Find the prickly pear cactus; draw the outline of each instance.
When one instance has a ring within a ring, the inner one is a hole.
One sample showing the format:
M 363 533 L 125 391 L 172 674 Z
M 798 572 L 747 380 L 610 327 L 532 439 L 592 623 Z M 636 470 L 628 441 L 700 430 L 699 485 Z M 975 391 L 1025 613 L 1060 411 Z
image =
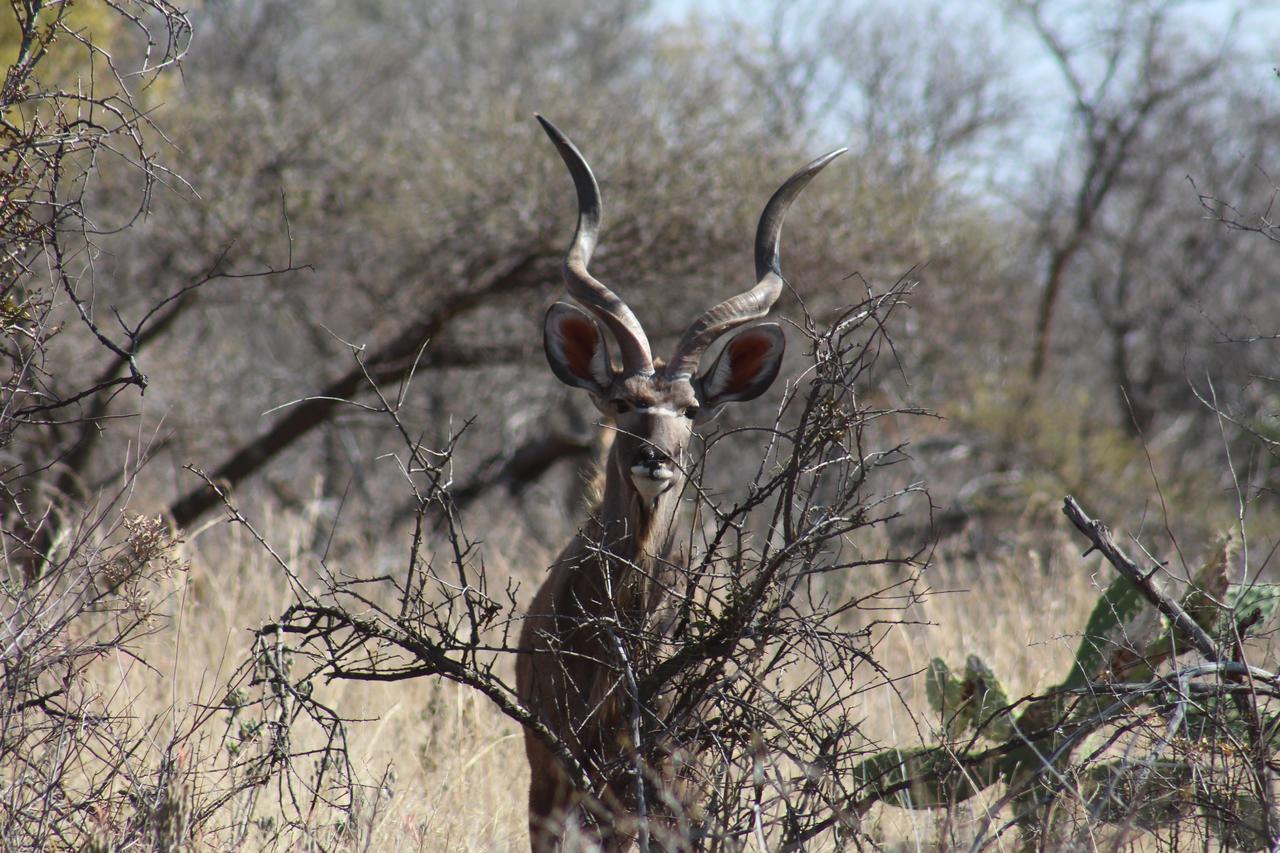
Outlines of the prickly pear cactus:
M 1155 678 L 1158 667 L 1195 648 L 1147 602 L 1135 584 L 1121 575 L 1108 586 L 1092 609 L 1070 671 L 1056 689 L 1016 710 L 990 667 L 977 656 L 968 657 L 963 671 L 952 670 L 942 658 L 933 658 L 926 673 L 926 694 L 949 745 L 887 750 L 869 758 L 855 770 L 855 782 L 869 802 L 877 799 L 908 808 L 952 806 L 1001 781 L 1020 793 L 1012 804 L 1029 843 L 1044 842 L 1055 835 L 1050 806 L 1058 791 L 1037 783 L 1049 777 L 1077 779 L 1079 800 L 1093 820 L 1153 830 L 1200 815 L 1200 825 L 1230 849 L 1266 849 L 1263 808 L 1255 796 L 1241 796 L 1239 790 L 1216 790 L 1212 767 L 1202 766 L 1201 755 L 1217 753 L 1219 740 L 1248 743 L 1245 718 L 1230 696 L 1208 697 L 1188 704 L 1169 691 L 1135 695 L 1134 704 L 1155 703 L 1179 707 L 1179 730 L 1190 747 L 1175 745 L 1166 754 L 1145 760 L 1106 761 L 1072 769 L 1072 734 L 1097 728 L 1100 708 L 1116 699 L 1090 693 L 1089 685 L 1104 681 L 1145 682 Z M 1239 564 L 1239 539 L 1229 534 L 1219 539 L 1191 580 L 1180 606 L 1225 649 L 1233 648 L 1234 634 L 1270 619 L 1280 605 L 1280 585 L 1231 583 Z M 976 744 L 979 739 L 1000 744 L 994 749 L 958 750 L 955 744 Z M 1044 759 L 1055 754 L 1053 773 L 1045 774 Z
M 970 798 L 1002 780 L 1004 773 L 999 756 L 981 757 L 928 746 L 904 750 L 892 749 L 879 753 L 863 762 L 854 770 L 854 777 L 860 789 L 875 799 L 900 807 L 916 809 L 952 806 Z
M 1095 606 L 1086 625 L 1071 672 L 1059 686 L 1060 691 L 1081 687 L 1105 675 L 1128 677 L 1134 667 L 1142 658 L 1142 652 L 1159 629 L 1158 623 L 1153 624 L 1150 607 L 1134 584 L 1121 575 L 1113 580 Z
M 926 691 L 930 704 L 942 719 L 944 730 L 949 740 L 965 738 L 972 734 L 999 741 L 1006 739 L 1012 734 L 1012 725 L 1007 713 L 1000 713 L 1009 707 L 1008 693 L 988 665 L 979 657 L 971 655 L 967 658 L 963 676 L 956 676 L 941 658 L 932 659 L 927 675 Z
M 1280 586 L 1273 584 L 1249 583 L 1232 583 L 1232 574 L 1239 572 L 1240 539 L 1234 529 L 1219 538 L 1192 580 L 1179 605 L 1222 646 L 1230 649 L 1234 643 L 1233 634 L 1241 623 L 1259 623 L 1270 619 L 1280 601 Z M 1140 665 L 1128 675 L 1133 680 L 1149 679 L 1156 667 L 1179 654 L 1192 650 L 1190 642 L 1165 621 L 1159 638 L 1148 644 Z
M 1221 603 L 1226 601 L 1230 580 L 1230 572 L 1239 554 L 1240 540 L 1234 529 L 1218 539 L 1207 558 L 1193 578 L 1187 593 L 1181 601 L 1181 606 L 1203 629 L 1212 634 L 1223 611 Z

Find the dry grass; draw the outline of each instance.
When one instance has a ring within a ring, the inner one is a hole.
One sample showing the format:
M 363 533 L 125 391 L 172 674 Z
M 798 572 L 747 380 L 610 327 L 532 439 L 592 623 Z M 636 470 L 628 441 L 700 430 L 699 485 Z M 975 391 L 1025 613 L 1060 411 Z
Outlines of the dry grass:
M 481 696 L 445 681 L 419 679 L 387 685 L 347 682 L 318 685 L 316 696 L 348 717 L 365 720 L 351 728 L 350 754 L 361 781 L 369 786 L 358 810 L 352 849 L 395 850 L 498 850 L 527 848 L 524 800 L 528 785 L 520 731 Z M 171 702 L 205 701 L 249 650 L 251 629 L 278 616 L 287 604 L 287 590 L 261 546 L 239 528 L 222 526 L 196 533 L 188 547 L 192 566 L 186 590 L 175 589 L 172 629 L 152 638 L 157 661 L 163 656 L 172 666 L 164 677 L 142 685 L 133 698 L 135 711 L 142 715 L 166 714 Z M 307 545 L 317 541 L 315 519 L 281 516 L 265 520 L 272 544 L 295 566 L 316 558 Z M 509 569 L 501 554 L 490 553 L 493 570 L 505 575 Z M 259 817 L 270 815 L 272 803 L 266 798 L 258 806 Z
M 351 728 L 350 754 L 367 792 L 343 844 L 357 850 L 501 850 L 526 848 L 525 805 L 527 774 L 520 731 L 478 694 L 442 681 L 420 679 L 392 684 L 340 683 L 318 686 L 317 695 L 347 716 L 367 720 Z M 1049 548 L 1008 548 L 1004 558 L 979 564 L 967 557 L 940 553 L 925 577 L 933 594 L 904 613 L 862 613 L 865 620 L 901 617 L 908 623 L 881 629 L 876 657 L 897 677 L 920 672 L 935 655 L 957 664 L 973 653 L 990 663 L 1014 697 L 1038 691 L 1060 679 L 1071 661 L 1082 628 L 1099 591 L 1097 581 L 1063 533 Z M 193 533 L 184 548 L 191 572 L 175 577 L 167 599 L 170 621 L 139 650 L 157 670 L 152 672 L 121 656 L 98 669 L 99 687 L 141 720 L 182 718 L 195 705 L 219 702 L 218 689 L 250 649 L 252 628 L 277 616 L 287 602 L 286 588 L 263 548 L 239 528 L 215 522 Z M 909 746 L 937 735 L 919 675 L 867 694 L 863 731 L 879 742 Z M 967 822 L 980 820 L 983 798 L 945 815 L 878 806 L 869 815 L 867 829 L 890 848 L 934 847 L 945 837 L 963 836 Z M 526 600 L 532 593 L 537 568 L 552 556 L 517 530 L 492 530 L 485 558 L 493 577 L 516 572 Z M 314 560 L 311 543 L 324 542 L 314 517 L 266 513 L 261 522 L 275 548 L 296 567 Z M 860 588 L 878 589 L 894 580 L 887 569 L 850 580 Z M 274 796 L 265 794 L 254 804 L 250 822 L 271 816 Z M 268 839 L 269 822 L 246 837 L 251 847 Z M 206 755 L 224 747 L 213 732 L 202 748 Z M 218 829 L 199 840 L 218 847 Z M 347 545 L 347 560 L 359 552 Z

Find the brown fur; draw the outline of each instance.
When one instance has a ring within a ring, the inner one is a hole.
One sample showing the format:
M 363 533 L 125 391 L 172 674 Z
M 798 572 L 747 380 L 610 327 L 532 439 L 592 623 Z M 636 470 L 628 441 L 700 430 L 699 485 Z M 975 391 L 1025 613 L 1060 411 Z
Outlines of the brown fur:
M 530 804 L 531 847 L 536 851 L 553 850 L 567 823 L 598 824 L 599 839 L 611 848 L 628 845 L 627 828 L 617 824 L 631 804 L 630 779 L 625 773 L 608 778 L 599 771 L 622 756 L 629 702 L 614 640 L 599 620 L 617 620 L 623 632 L 636 629 L 659 608 L 672 575 L 674 517 L 679 507 L 679 488 L 672 488 L 648 506 L 632 487 L 627 471 L 631 462 L 622 449 L 631 442 L 616 441 L 606 461 L 603 501 L 551 568 L 549 576 L 534 598 L 521 634 L 522 653 L 517 662 L 517 691 L 522 704 L 538 711 L 544 723 L 560 737 L 598 783 L 597 791 L 576 792 L 551 752 L 537 738 L 526 733 L 526 748 L 531 767 Z
M 568 384 L 588 390 L 600 411 L 612 417 L 613 443 L 606 460 L 602 501 L 574 540 L 562 552 L 535 597 L 522 630 L 517 670 L 517 696 L 562 742 L 583 767 L 590 790 L 576 790 L 545 744 L 526 730 L 526 747 L 531 769 L 530 834 L 533 851 L 553 850 L 569 824 L 577 824 L 611 850 L 626 847 L 634 829 L 635 781 L 627 762 L 631 701 L 617 638 L 633 638 L 623 645 L 635 653 L 637 631 L 659 627 L 658 613 L 681 560 L 674 552 L 675 516 L 679 508 L 694 421 L 704 405 L 711 411 L 724 401 L 748 399 L 764 390 L 776 375 L 782 352 L 782 338 L 776 328 L 758 327 L 734 338 L 723 357 L 730 381 L 708 388 L 703 379 L 667 375 L 660 360 L 653 374 L 605 370 L 601 356 L 604 343 L 596 324 L 568 305 L 547 312 L 547 356 L 555 374 Z M 681 802 L 680 785 L 663 783 L 660 800 Z M 650 827 L 658 830 L 662 822 L 650 809 Z

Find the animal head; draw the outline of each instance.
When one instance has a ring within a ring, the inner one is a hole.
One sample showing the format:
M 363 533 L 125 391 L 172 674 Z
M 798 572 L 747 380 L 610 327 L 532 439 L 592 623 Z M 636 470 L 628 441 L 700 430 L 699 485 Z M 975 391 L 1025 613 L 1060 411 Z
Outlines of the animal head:
M 547 312 L 544 325 L 544 349 L 553 373 L 566 384 L 586 390 L 599 410 L 615 422 L 614 452 L 635 491 L 648 503 L 669 490 L 683 488 L 687 450 L 695 427 L 713 418 L 728 403 L 754 399 L 766 391 L 777 377 L 786 343 L 779 324 L 758 324 L 734 335 L 711 364 L 703 369 L 701 359 L 710 345 L 731 330 L 767 314 L 783 288 L 778 247 L 781 228 L 787 209 L 811 178 L 846 149 L 838 149 L 810 163 L 787 180 L 766 204 L 757 229 L 755 253 L 757 283 L 750 289 L 712 307 L 689 325 L 668 362 L 654 358 L 645 332 L 629 306 L 588 273 L 588 265 L 597 240 L 601 213 L 600 191 L 588 164 L 573 143 L 549 121 L 537 116 L 570 171 L 576 188 L 579 208 L 578 224 L 562 268 L 568 292 L 586 311 L 564 302 L 554 304 Z M 621 366 L 613 363 L 601 324 L 610 330 L 621 354 Z

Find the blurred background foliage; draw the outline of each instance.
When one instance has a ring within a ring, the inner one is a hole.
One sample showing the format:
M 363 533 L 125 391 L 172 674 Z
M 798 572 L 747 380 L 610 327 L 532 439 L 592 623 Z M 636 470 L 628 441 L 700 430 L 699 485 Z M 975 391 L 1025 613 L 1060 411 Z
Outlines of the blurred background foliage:
M 1278 160 L 1277 80 L 1238 46 L 1252 19 L 1219 9 L 1204 17 L 1175 4 L 1012 3 L 983 8 L 834 3 L 780 4 L 763 14 L 673 16 L 648 3 L 264 2 L 201 3 L 191 14 L 199 33 L 176 88 L 163 94 L 161 155 L 182 179 L 156 190 L 146 222 L 99 245 L 93 287 L 102 306 L 144 305 L 212 267 L 244 272 L 292 262 L 307 268 L 245 283 L 222 281 L 197 291 L 187 314 L 144 357 L 157 381 L 121 441 L 148 435 L 158 499 L 191 484 L 179 467 L 194 460 L 208 467 L 271 426 L 269 409 L 315 392 L 351 365 L 344 340 L 374 348 L 448 298 L 482 286 L 488 271 L 530 256 L 538 274 L 456 313 L 433 334 L 418 382 L 416 423 L 442 434 L 452 419 L 476 417 L 459 460 L 482 459 L 551 429 L 580 430 L 587 417 L 573 396 L 547 380 L 539 349 L 541 308 L 560 294 L 554 264 L 571 228 L 572 198 L 557 162 L 537 136 L 533 110 L 553 116 L 584 148 L 604 186 L 607 221 L 595 270 L 627 297 L 664 348 L 689 316 L 747 280 L 753 219 L 778 177 L 836 140 L 854 151 L 805 201 L 788 226 L 785 263 L 796 294 L 818 317 L 904 275 L 919 282 L 896 340 L 902 367 L 867 390 L 941 414 L 917 455 L 936 496 L 970 520 L 1007 515 L 1071 487 L 1123 513 L 1145 513 L 1155 496 L 1147 452 L 1163 485 L 1208 533 L 1235 515 L 1224 437 L 1208 396 L 1247 424 L 1274 429 L 1276 343 L 1264 337 L 1278 318 L 1275 246 L 1222 228 L 1198 195 L 1263 206 L 1273 189 L 1263 170 Z M 349 410 L 323 423 L 251 479 L 288 503 L 357 490 L 346 509 L 372 530 L 389 516 L 388 496 L 367 485 L 366 472 L 383 449 Z M 92 202 L 104 220 L 127 193 L 106 174 Z M 106 442 L 87 476 L 103 479 L 121 455 Z M 1259 485 L 1275 485 L 1266 455 L 1244 458 Z
M 244 499 L 338 508 L 373 540 L 395 529 L 398 499 L 370 479 L 388 440 L 356 409 L 337 407 L 306 417 L 235 473 L 221 466 L 239 448 L 257 448 L 298 399 L 319 394 L 354 368 L 348 342 L 397 362 L 379 379 L 400 380 L 425 339 L 408 407 L 426 433 L 442 435 L 473 417 L 457 461 L 498 470 L 515 450 L 560 434 L 563 455 L 582 457 L 592 414 L 547 375 L 539 350 L 541 309 L 560 294 L 555 262 L 571 228 L 572 193 L 530 116 L 536 110 L 556 119 L 583 147 L 603 184 L 607 220 L 595 272 L 627 297 L 663 349 L 692 314 L 747 281 L 753 220 L 777 178 L 834 142 L 853 151 L 798 207 L 786 233 L 786 268 L 794 290 L 776 310 L 783 318 L 799 298 L 818 317 L 903 277 L 918 282 L 895 337 L 899 370 L 885 369 L 866 393 L 941 416 L 912 434 L 916 478 L 928 480 L 950 535 L 991 535 L 1071 489 L 1136 523 L 1163 497 L 1198 537 L 1212 534 L 1239 514 L 1228 455 L 1250 483 L 1245 499 L 1276 485 L 1272 461 L 1249 432 L 1276 436 L 1276 246 L 1221 220 L 1264 213 L 1276 189 L 1266 170 L 1278 161 L 1277 81 L 1258 34 L 1277 19 L 1248 5 L 1013 1 L 982 5 L 803 2 L 697 12 L 640 0 L 547 2 L 205 0 L 188 10 L 195 37 L 177 75 L 128 77 L 156 178 L 140 191 L 132 159 L 98 157 L 78 199 L 90 228 L 75 285 L 93 311 L 134 317 L 194 281 L 135 357 L 150 384 L 144 397 L 111 389 L 74 404 L 95 428 L 29 431 L 4 450 L 11 483 L 50 465 L 89 496 L 145 461 L 137 490 L 160 509 L 199 484 L 181 467 L 194 462 L 242 488 Z M 33 84 L 64 89 L 141 46 L 123 32 L 137 23 L 99 4 L 50 4 L 38 14 L 60 25 Z M 572 525 L 574 485 L 581 471 L 550 456 L 534 473 L 472 483 L 487 511 L 530 519 L 532 535 L 556 542 Z M 63 335 L 44 353 L 54 397 L 104 366 L 94 337 Z M 24 266 L 5 284 L 11 306 L 39 286 L 40 269 Z M 21 32 L 6 21 L 0 48 L 10 60 L 21 50 Z M 11 127 L 34 118 L 30 100 L 5 112 Z M 68 305 L 54 299 L 49 322 L 66 325 Z M 729 426 L 759 417 L 749 410 L 725 416 Z

